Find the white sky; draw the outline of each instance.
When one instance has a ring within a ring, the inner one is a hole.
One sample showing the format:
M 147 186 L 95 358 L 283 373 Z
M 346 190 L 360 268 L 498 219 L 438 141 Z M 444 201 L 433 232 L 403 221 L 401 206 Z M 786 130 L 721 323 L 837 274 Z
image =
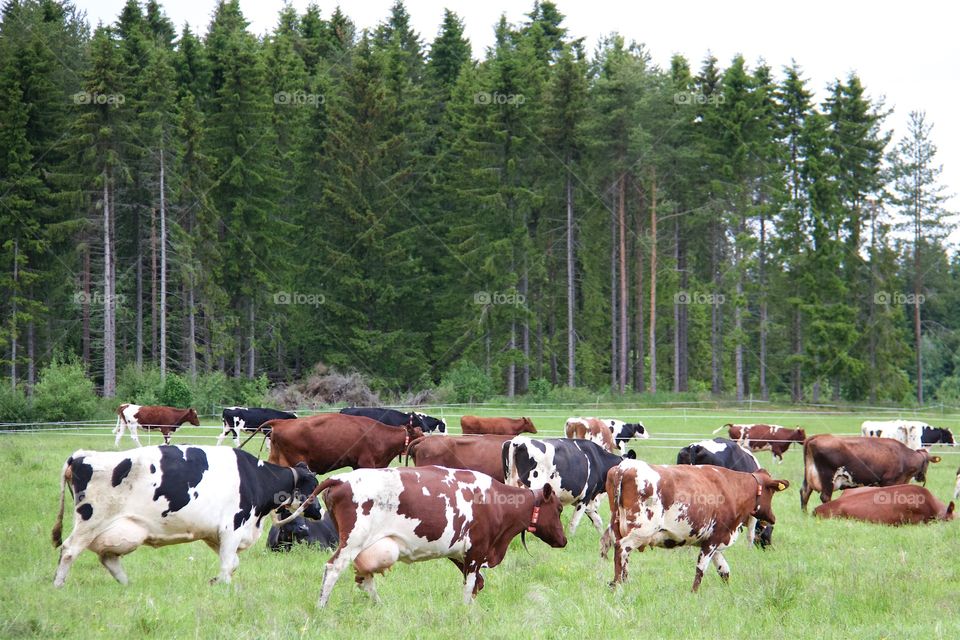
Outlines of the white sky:
M 941 181 L 953 197 L 948 207 L 960 212 L 960 119 L 954 117 L 960 106 L 960 42 L 957 32 L 960 16 L 952 2 L 941 0 L 913 0 L 909 3 L 811 0 L 791 3 L 751 0 L 734 3 L 698 0 L 682 2 L 631 2 L 623 0 L 556 1 L 571 37 L 586 37 L 591 54 L 599 36 L 615 31 L 646 45 L 656 63 L 666 68 L 673 53 L 685 54 L 695 72 L 709 50 L 725 68 L 734 54 L 742 53 L 752 66 L 762 57 L 779 76 L 781 68 L 795 58 L 820 100 L 825 96 L 825 86 L 855 70 L 872 98 L 886 97 L 886 107 L 894 109 L 886 125 L 894 130 L 894 142 L 903 135 L 910 110 L 926 110 L 944 170 Z M 405 0 L 413 25 L 426 45 L 434 39 L 447 6 L 463 18 L 475 59 L 493 42 L 493 27 L 503 12 L 511 23 L 521 22 L 534 1 Z M 216 4 L 215 0 L 161 0 L 163 7 L 179 29 L 188 21 L 195 33 L 205 33 Z M 339 3 L 359 29 L 374 26 L 388 17 L 393 0 L 363 0 Z M 273 28 L 283 3 L 279 0 L 240 0 L 251 30 L 259 35 Z M 115 22 L 125 0 L 75 0 L 93 24 Z M 317 0 L 324 17 L 329 17 L 338 3 L 330 0 Z M 291 3 L 302 13 L 308 0 L 296 0 Z

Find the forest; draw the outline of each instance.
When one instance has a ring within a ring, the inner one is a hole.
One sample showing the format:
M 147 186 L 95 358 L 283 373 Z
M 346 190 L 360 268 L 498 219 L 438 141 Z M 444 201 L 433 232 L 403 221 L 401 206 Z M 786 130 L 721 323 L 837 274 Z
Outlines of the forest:
M 284 7 L 268 35 L 252 34 L 236 0 L 219 1 L 209 24 L 176 29 L 159 2 L 129 0 L 112 24 L 89 25 L 82 9 L 64 0 L 5 0 L 0 30 L 0 357 L 6 394 L 31 394 L 46 367 L 67 362 L 81 367 L 100 396 L 114 398 L 124 378 L 147 370 L 192 381 L 213 374 L 270 385 L 300 380 L 318 364 L 362 376 L 380 393 L 397 396 L 472 375 L 488 393 L 511 397 L 567 386 L 607 393 L 689 393 L 790 402 L 960 403 L 960 259 L 948 239 L 953 228 L 929 120 L 918 104 L 904 131 L 892 131 L 881 87 L 865 87 L 856 73 L 818 85 L 804 76 L 803 60 L 776 69 L 759 60 L 672 57 L 668 67 L 657 66 L 645 46 L 611 32 L 589 50 L 551 1 L 536 1 L 519 24 L 499 19 L 493 47 L 474 51 L 458 15 L 448 9 L 435 34 L 415 33 L 407 7 L 398 0 L 379 25 L 356 25 L 342 9 Z

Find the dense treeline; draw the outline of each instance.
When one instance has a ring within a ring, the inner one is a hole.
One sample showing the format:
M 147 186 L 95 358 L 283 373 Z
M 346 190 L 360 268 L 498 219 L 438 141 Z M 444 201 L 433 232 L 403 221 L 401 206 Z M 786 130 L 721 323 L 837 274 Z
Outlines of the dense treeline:
M 238 378 L 294 379 L 318 362 L 367 374 L 378 389 L 402 391 L 433 385 L 454 369 L 483 370 L 498 391 L 512 396 L 548 384 L 645 391 L 706 391 L 737 396 L 894 401 L 960 397 L 960 261 L 945 246 L 946 221 L 929 124 L 919 112 L 896 138 L 885 128 L 885 106 L 870 97 L 856 75 L 833 81 L 819 105 L 798 64 L 777 70 L 736 57 L 726 64 L 709 57 L 696 68 L 679 55 L 659 69 L 642 46 L 609 34 L 592 53 L 570 35 L 553 3 L 537 1 L 522 24 L 495 24 L 495 44 L 476 60 L 458 17 L 448 10 L 432 43 L 414 32 L 402 2 L 376 29 L 361 30 L 341 11 L 283 9 L 272 34 L 252 36 L 235 0 L 221 2 L 204 33 L 176 30 L 157 2 L 129 0 L 115 23 L 90 30 L 73 4 L 51 0 L 6 0 L 0 26 L 0 288 L 3 292 L 2 359 L 12 384 L 32 389 L 38 368 L 63 353 L 80 359 L 106 397 L 115 394 L 119 367 L 157 368 L 191 377 L 218 370 Z

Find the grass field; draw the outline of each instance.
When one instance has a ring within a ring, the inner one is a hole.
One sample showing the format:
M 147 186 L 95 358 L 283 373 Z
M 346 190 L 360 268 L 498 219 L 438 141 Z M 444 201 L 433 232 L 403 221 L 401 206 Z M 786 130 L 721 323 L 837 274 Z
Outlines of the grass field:
M 801 449 L 790 448 L 782 465 L 772 464 L 769 452 L 758 453 L 759 462 L 792 485 L 773 500 L 777 521 L 773 547 L 765 551 L 748 548 L 744 535 L 725 555 L 731 567 L 731 581 L 725 586 L 711 568 L 698 594 L 690 594 L 697 548 L 655 549 L 632 555 L 630 581 L 617 591 L 609 589 L 613 564 L 598 557 L 598 534 L 586 519 L 564 550 L 553 550 L 531 536 L 528 555 L 516 540 L 502 565 L 486 572 L 486 587 L 472 607 L 462 604 L 460 572 L 447 560 L 398 566 L 377 582 L 383 605 L 373 605 L 344 572 L 325 611 L 315 608 L 324 563 L 330 553 L 301 548 L 284 555 L 265 550 L 265 534 L 255 547 L 243 553 L 232 585 L 207 585 L 218 569 L 217 557 L 202 543 L 138 550 L 123 560 L 131 585 L 121 588 L 89 551 L 74 564 L 63 590 L 51 587 L 58 556 L 49 539 L 56 513 L 61 465 L 75 448 L 112 450 L 109 428 L 84 427 L 77 433 L 0 435 L 0 522 L 4 531 L 0 561 L 0 637 L 69 637 L 378 638 L 382 637 L 529 638 L 960 638 L 960 522 L 896 528 L 845 521 L 819 521 L 800 513 L 798 494 L 802 478 Z M 674 462 L 677 450 L 728 421 L 766 421 L 803 426 L 808 433 L 857 433 L 865 414 L 810 414 L 770 411 L 620 408 L 609 417 L 641 418 L 654 437 L 632 445 L 641 459 L 654 463 Z M 487 409 L 482 413 L 530 415 L 544 435 L 559 436 L 565 415 L 596 415 L 603 410 L 542 408 Z M 952 495 L 960 451 L 935 446 L 944 461 L 931 467 L 927 486 L 942 500 Z M 215 429 L 187 428 L 174 435 L 174 443 L 214 444 Z M 958 430 L 959 416 L 935 416 L 930 422 Z M 140 436 L 145 445 L 160 443 L 158 435 Z M 458 424 L 456 410 L 446 409 L 448 424 Z M 64 536 L 73 528 L 68 508 Z M 256 453 L 258 440 L 245 447 Z M 126 435 L 121 447 L 133 444 Z

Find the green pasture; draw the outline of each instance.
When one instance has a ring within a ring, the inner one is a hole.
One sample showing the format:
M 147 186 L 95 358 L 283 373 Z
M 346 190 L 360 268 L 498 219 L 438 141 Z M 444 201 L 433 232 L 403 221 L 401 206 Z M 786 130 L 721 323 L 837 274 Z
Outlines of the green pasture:
M 960 522 L 896 528 L 845 521 L 818 521 L 800 512 L 798 492 L 802 478 L 801 449 L 790 448 L 782 465 L 772 463 L 769 452 L 759 452 L 760 463 L 792 485 L 773 501 L 778 521 L 772 547 L 764 552 L 748 547 L 744 536 L 725 554 L 733 573 L 725 586 L 711 568 L 698 594 L 690 593 L 697 548 L 655 549 L 632 555 L 630 581 L 616 591 L 609 589 L 613 562 L 599 560 L 597 533 L 586 518 L 566 549 L 554 550 L 530 538 L 528 554 L 516 540 L 503 564 L 486 572 L 486 587 L 471 607 L 461 603 L 461 575 L 448 560 L 398 566 L 377 581 L 382 605 L 373 605 L 344 572 L 325 611 L 315 608 L 327 552 L 302 548 L 280 555 L 265 550 L 265 534 L 255 547 L 243 553 L 232 585 L 208 585 L 219 569 L 217 557 L 203 543 L 140 549 L 123 560 L 131 585 L 119 586 L 90 552 L 75 562 L 63 590 L 51 587 L 59 555 L 49 540 L 58 500 L 60 470 L 66 457 L 77 448 L 113 450 L 110 426 L 88 426 L 69 431 L 0 435 L 0 580 L 0 637 L 231 638 L 736 638 L 960 638 Z M 777 410 L 515 406 L 469 410 L 487 415 L 531 416 L 544 436 L 560 436 L 566 415 L 596 415 L 643 420 L 653 437 L 633 444 L 639 458 L 654 463 L 672 463 L 679 447 L 707 436 L 724 422 L 769 422 L 806 428 L 807 433 L 857 433 L 863 418 L 883 418 L 887 413 L 818 413 Z M 937 446 L 943 462 L 930 468 L 928 487 L 943 500 L 952 497 L 960 450 Z M 174 435 L 174 443 L 214 444 L 216 418 L 209 418 L 201 428 L 186 427 Z M 928 421 L 960 431 L 960 415 L 928 415 Z M 444 415 L 456 433 L 461 408 L 439 407 L 427 412 Z M 160 436 L 141 434 L 144 444 L 160 444 Z M 64 535 L 73 528 L 69 508 Z M 259 437 L 245 446 L 256 453 Z M 120 446 L 128 449 L 132 443 L 126 435 Z

